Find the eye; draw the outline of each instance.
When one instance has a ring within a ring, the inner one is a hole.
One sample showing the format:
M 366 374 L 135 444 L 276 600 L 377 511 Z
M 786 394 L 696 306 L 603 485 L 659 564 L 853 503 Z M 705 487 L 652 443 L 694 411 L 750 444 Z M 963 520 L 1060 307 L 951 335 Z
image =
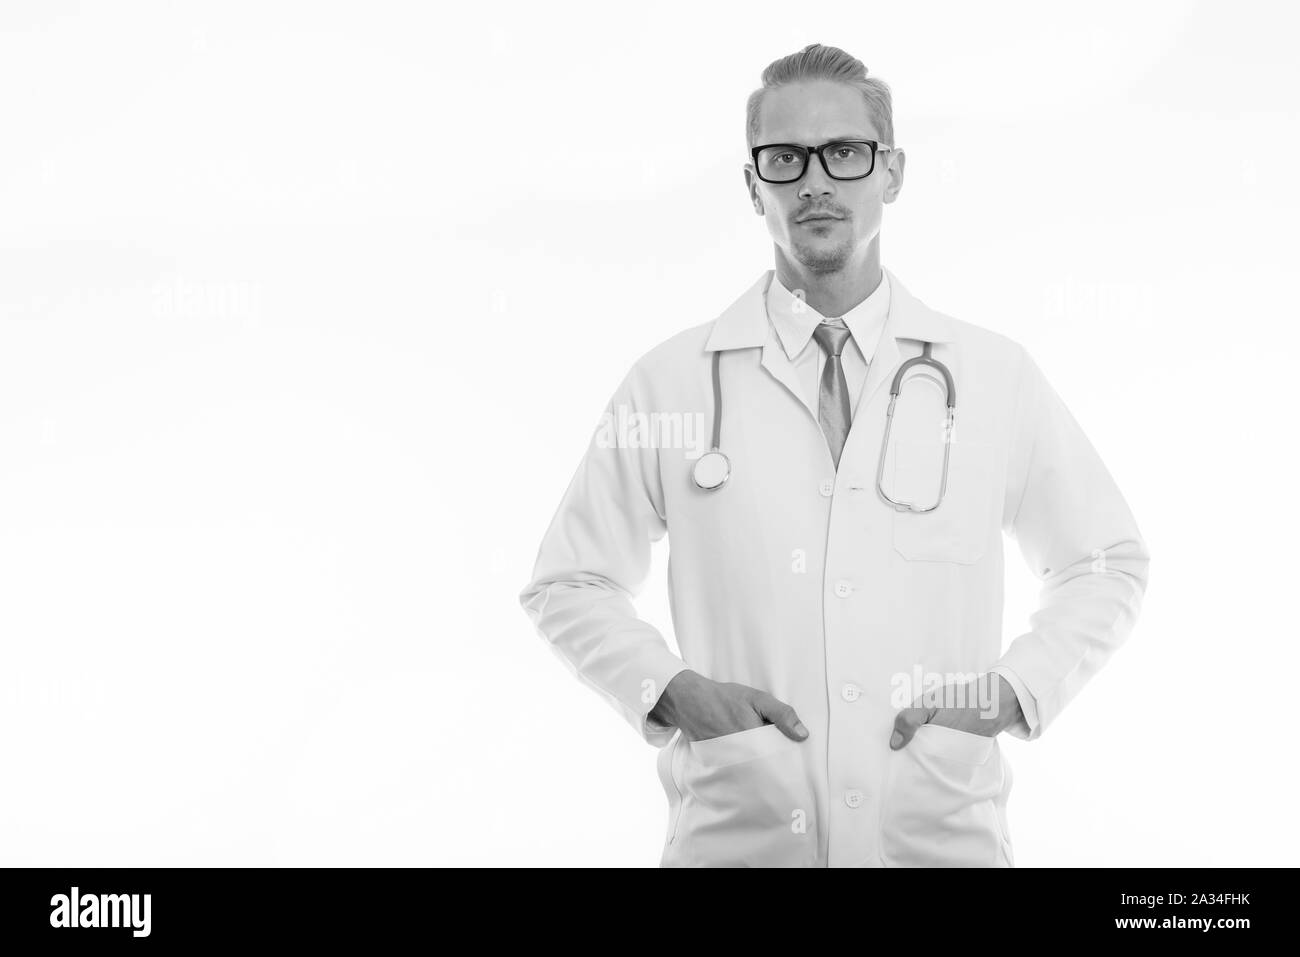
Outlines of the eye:
M 778 154 L 773 158 L 773 162 L 778 165 L 787 165 L 796 162 L 796 156 L 791 152 L 786 151 Z

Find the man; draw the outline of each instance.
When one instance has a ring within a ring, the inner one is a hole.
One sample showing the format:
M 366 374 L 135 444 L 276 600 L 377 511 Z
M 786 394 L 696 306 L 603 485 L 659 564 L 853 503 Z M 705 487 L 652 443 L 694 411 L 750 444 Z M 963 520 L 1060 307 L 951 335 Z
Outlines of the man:
M 889 88 L 839 48 L 813 45 L 769 65 L 748 106 L 747 194 L 774 239 L 775 265 L 719 317 L 672 337 L 636 362 L 618 389 L 541 545 L 533 579 L 519 598 L 543 636 L 584 682 L 603 694 L 660 753 L 657 769 L 671 808 L 663 866 L 1013 866 L 1006 808 L 1012 775 L 995 737 L 1002 731 L 1035 741 L 1131 631 L 1148 581 L 1149 554 L 1133 517 L 1093 447 L 1027 352 L 1009 338 L 926 308 L 880 262 L 881 211 L 902 191 L 905 155 L 894 143 Z M 1030 630 L 1001 650 L 1002 533 L 1011 534 L 1044 588 Z M 651 543 L 669 534 L 669 584 L 678 656 L 629 603 L 648 573 Z M 702 411 L 720 415 L 717 456 L 699 454 L 711 444 L 647 442 L 643 428 L 611 439 L 611 424 Z

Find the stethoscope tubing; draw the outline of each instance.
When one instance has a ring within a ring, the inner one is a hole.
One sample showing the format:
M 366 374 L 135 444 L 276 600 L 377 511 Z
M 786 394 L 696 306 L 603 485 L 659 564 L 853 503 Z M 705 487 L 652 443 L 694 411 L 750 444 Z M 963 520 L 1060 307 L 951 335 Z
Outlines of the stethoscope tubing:
M 877 489 L 882 498 L 898 510 L 925 512 L 934 510 L 941 503 L 945 493 L 950 459 L 951 438 L 955 419 L 956 401 L 955 384 L 951 373 L 944 363 L 931 355 L 932 343 L 924 340 L 922 354 L 904 361 L 897 370 L 891 383 L 890 398 L 877 473 Z M 882 484 L 885 455 L 892 426 L 893 415 L 906 371 L 918 365 L 923 365 L 935 369 L 944 379 L 946 410 L 944 456 L 938 500 L 929 507 L 919 507 L 912 503 L 898 502 L 885 493 Z M 710 451 L 697 461 L 694 474 L 697 487 L 711 491 L 726 485 L 731 473 L 730 459 L 721 450 L 721 430 L 723 410 L 720 365 L 722 350 L 713 350 L 711 365 L 714 412 Z M 711 456 L 721 459 L 722 478 L 713 485 L 702 484 L 699 476 L 707 470 L 700 468 Z

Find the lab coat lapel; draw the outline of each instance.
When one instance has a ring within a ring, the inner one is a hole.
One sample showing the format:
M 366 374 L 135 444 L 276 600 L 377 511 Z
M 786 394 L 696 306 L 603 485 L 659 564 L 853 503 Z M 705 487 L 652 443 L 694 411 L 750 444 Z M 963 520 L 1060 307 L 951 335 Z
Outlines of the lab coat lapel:
M 787 389 L 793 399 L 816 421 L 816 411 L 808 408 L 806 397 L 801 393 L 800 385 L 797 380 L 795 367 L 786 354 L 784 348 L 778 340 L 770 337 L 764 346 L 761 361 L 762 367 Z
M 953 341 L 952 320 L 927 306 L 913 296 L 891 271 L 883 269 L 890 282 L 890 308 L 882 338 L 905 339 L 943 343 Z
M 952 338 L 952 330 L 947 319 L 911 296 L 893 274 L 885 270 L 891 284 L 889 313 L 870 362 L 839 467 L 848 471 L 852 482 L 865 482 L 876 473 L 878 449 L 881 445 L 890 384 L 903 361 L 919 354 L 918 340 L 949 344 Z M 947 346 L 936 346 L 936 354 L 941 353 Z
M 808 409 L 796 378 L 794 366 L 786 355 L 779 341 L 769 334 L 770 326 L 766 304 L 766 293 L 775 271 L 767 269 L 758 280 L 715 320 L 713 328 L 705 347 L 706 352 L 719 350 L 762 347 L 760 363 L 763 369 L 785 388 L 797 404 L 816 423 L 815 413 Z
M 768 337 L 768 323 L 765 300 L 766 290 L 775 271 L 767 270 L 721 314 L 714 320 L 711 331 L 705 345 L 705 352 L 737 349 L 763 346 Z
M 892 272 L 884 270 L 891 285 L 889 314 L 870 365 L 858 409 L 865 409 L 884 384 L 891 383 L 900 363 L 918 354 L 917 342 L 946 343 L 952 341 L 952 330 L 948 320 L 913 297 Z M 942 353 L 942 347 L 937 347 L 935 353 Z
M 900 348 L 899 340 L 926 341 L 938 343 L 949 342 L 953 334 L 946 319 L 913 297 L 892 272 L 884 269 L 890 285 L 890 308 L 882 333 L 869 366 L 858 408 L 865 409 L 881 386 L 892 379 L 901 361 L 918 353 L 915 347 Z
M 868 366 L 867 373 L 856 408 L 860 412 L 868 408 L 875 393 L 883 382 L 891 378 L 896 367 L 899 363 L 901 355 L 895 339 L 889 328 L 887 324 L 880 337 Z

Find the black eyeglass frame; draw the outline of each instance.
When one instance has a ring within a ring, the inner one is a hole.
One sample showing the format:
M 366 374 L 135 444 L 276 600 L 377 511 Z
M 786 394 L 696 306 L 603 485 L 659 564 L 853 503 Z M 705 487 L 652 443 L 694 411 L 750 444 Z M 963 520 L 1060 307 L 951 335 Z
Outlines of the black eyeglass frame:
M 814 147 L 792 143 L 771 143 L 753 147 L 750 151 L 756 174 L 761 181 L 778 185 L 786 185 L 797 182 L 807 174 L 810 154 L 817 156 L 828 177 L 838 181 L 855 181 L 869 177 L 874 172 L 876 152 L 890 152 L 893 148 L 880 146 L 878 141 L 866 139 L 838 139 Z M 823 154 L 825 149 L 845 144 L 867 145 L 871 147 L 871 166 L 866 173 L 855 176 L 838 176 L 831 172 Z M 798 176 L 791 179 L 773 180 L 762 175 L 759 157 L 761 152 L 775 147 L 790 149 L 801 153 L 803 160 L 802 168 Z

